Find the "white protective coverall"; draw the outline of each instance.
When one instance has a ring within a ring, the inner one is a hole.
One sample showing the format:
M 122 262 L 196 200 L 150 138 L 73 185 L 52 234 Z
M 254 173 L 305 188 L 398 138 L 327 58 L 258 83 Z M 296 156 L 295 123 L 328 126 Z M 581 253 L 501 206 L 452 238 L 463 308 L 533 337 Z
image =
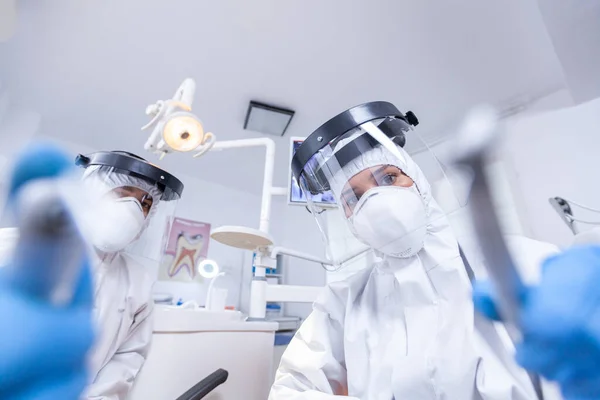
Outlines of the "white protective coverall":
M 517 366 L 493 324 L 474 313 L 471 297 L 471 285 L 464 267 L 454 235 L 443 212 L 431 195 L 430 187 L 419 167 L 407 156 L 407 166 L 401 168 L 416 184 L 427 210 L 429 225 L 422 250 L 410 258 L 396 258 L 384 255 L 382 262 L 357 273 L 346 280 L 331 284 L 314 304 L 313 311 L 301 327 L 283 355 L 269 399 L 274 400 L 332 400 L 342 397 L 359 400 L 410 400 L 433 399 L 466 400 L 534 400 L 536 396 L 527 374 Z M 364 169 L 384 163 L 375 158 L 365 162 Z
M 98 328 L 98 335 L 91 359 L 91 376 L 95 377 L 86 391 L 84 398 L 91 400 L 124 400 L 132 387 L 136 376 L 144 363 L 150 347 L 153 329 L 152 313 L 153 309 L 152 292 L 153 281 L 143 265 L 123 253 L 114 255 L 114 259 L 96 264 L 94 271 L 95 279 L 95 294 L 94 313 Z
M 146 267 L 124 252 L 119 251 L 114 253 L 100 253 L 93 264 L 95 281 L 95 306 L 94 313 L 98 326 L 98 335 L 91 359 L 91 375 L 93 379 L 86 391 L 84 398 L 88 400 L 125 400 L 134 382 L 146 359 L 150 347 L 153 329 L 153 308 L 152 289 L 154 281 L 150 276 Z M 119 187 L 132 186 L 140 189 L 151 195 L 154 202 L 137 237 L 147 228 L 161 198 L 161 190 L 139 178 L 116 172 L 110 168 L 93 166 L 86 169 L 84 180 L 94 179 L 90 184 L 99 186 L 102 191 L 109 191 Z

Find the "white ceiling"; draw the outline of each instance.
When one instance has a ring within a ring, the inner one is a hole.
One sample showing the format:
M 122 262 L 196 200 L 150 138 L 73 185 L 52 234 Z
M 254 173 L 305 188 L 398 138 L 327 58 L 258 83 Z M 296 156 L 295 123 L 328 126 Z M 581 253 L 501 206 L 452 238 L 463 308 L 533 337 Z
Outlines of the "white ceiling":
M 600 2 L 585 0 L 538 0 L 541 12 L 549 35 L 552 39 L 555 50 L 561 62 L 562 67 L 571 95 L 577 103 L 591 100 L 600 96 Z
M 419 132 L 432 140 L 446 133 L 468 107 L 482 100 L 502 105 L 563 86 L 562 72 L 534 0 L 479 1 L 319 0 L 292 1 L 270 0 L 167 1 L 161 0 L 59 0 L 47 1 L 21 0 L 17 35 L 10 42 L 0 45 L 0 80 L 6 81 L 16 104 L 42 114 L 42 133 L 100 149 L 128 149 L 142 154 L 146 135 L 138 130 L 146 122 L 145 105 L 171 96 L 184 77 L 193 77 L 197 83 L 195 111 L 220 140 L 258 136 L 241 128 L 249 100 L 257 100 L 297 111 L 285 138 L 278 141 L 276 184 L 284 185 L 289 155 L 287 136 L 305 136 L 330 117 L 351 106 L 371 100 L 390 100 L 403 110 L 413 109 L 422 121 Z M 170 155 L 161 164 L 177 174 L 192 169 L 197 177 L 255 192 L 260 191 L 263 159 L 260 149 L 230 151 L 208 155 L 198 160 L 182 154 Z

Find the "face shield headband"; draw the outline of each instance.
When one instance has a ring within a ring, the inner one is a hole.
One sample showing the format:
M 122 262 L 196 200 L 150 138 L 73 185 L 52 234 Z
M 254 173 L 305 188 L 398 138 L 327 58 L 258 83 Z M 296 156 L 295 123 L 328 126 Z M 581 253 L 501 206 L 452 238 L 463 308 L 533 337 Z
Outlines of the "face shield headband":
M 151 185 L 155 185 L 162 193 L 162 197 L 154 200 L 167 201 L 176 200 L 180 198 L 183 191 L 184 185 L 179 179 L 158 167 L 135 155 L 125 152 L 118 152 L 99 152 L 88 155 L 78 155 L 76 159 L 75 164 L 81 167 L 86 168 L 93 166 L 113 168 L 121 173 L 128 174 L 136 178 L 142 179 Z
M 331 158 L 333 162 L 322 165 L 317 168 L 312 169 L 317 176 L 327 168 L 334 169 L 343 167 L 358 155 L 378 145 L 383 145 L 391 153 L 395 155 L 400 159 L 404 158 L 396 146 L 403 147 L 406 142 L 405 132 L 412 126 L 418 125 L 418 120 L 413 112 L 401 113 L 393 104 L 386 102 L 371 102 L 354 107 L 338 115 L 325 123 L 309 136 L 296 151 L 292 160 L 292 169 L 295 179 L 300 182 L 306 166 L 310 163 L 314 156 L 328 147 L 334 148 L 339 140 L 349 132 L 358 128 L 365 130 L 368 134 L 358 138 L 344 147 Z M 327 184 L 321 185 L 315 183 L 315 179 L 305 181 L 309 184 L 308 190 L 313 194 L 322 193 L 328 190 Z M 326 183 L 327 179 L 316 179 L 316 181 Z M 327 170 L 327 174 L 333 175 L 334 171 Z

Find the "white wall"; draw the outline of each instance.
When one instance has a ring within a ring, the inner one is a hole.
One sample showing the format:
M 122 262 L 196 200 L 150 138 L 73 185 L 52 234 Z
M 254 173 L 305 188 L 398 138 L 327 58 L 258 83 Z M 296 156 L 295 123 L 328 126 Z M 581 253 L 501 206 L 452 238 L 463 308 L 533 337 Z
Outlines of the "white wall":
M 522 220 L 531 228 L 531 237 L 563 246 L 570 244 L 573 235 L 548 203 L 550 197 L 558 196 L 600 208 L 600 197 L 598 165 L 598 150 L 600 146 L 600 98 L 590 102 L 574 107 L 560 109 L 515 119 L 509 124 L 506 158 L 514 172 L 514 186 L 521 199 Z M 594 216 L 575 209 L 579 216 L 594 219 Z M 568 104 L 568 95 L 562 99 Z M 559 101 L 561 96 L 556 96 L 555 100 Z
M 6 92 L 2 91 L 1 81 L 0 84 L 0 154 L 11 160 L 16 153 L 39 132 L 41 118 L 39 114 L 25 109 L 14 107 L 10 101 L 10 95 Z
M 302 206 L 288 206 L 286 197 L 275 197 L 273 204 L 271 222 L 272 234 L 276 244 L 314 255 L 319 256 L 325 256 L 324 240 L 313 216 Z M 312 286 L 324 286 L 326 281 L 324 268 L 319 264 L 285 256 L 283 262 L 284 284 Z M 285 303 L 284 308 L 285 315 L 296 316 L 306 318 L 312 309 L 312 304 L 306 303 Z
M 505 136 L 499 150 L 498 155 L 503 164 L 506 176 L 509 180 L 514 202 L 523 230 L 524 235 L 531 238 L 535 238 L 535 234 L 530 220 L 529 205 L 528 193 L 522 191 L 519 183 L 520 171 L 518 168 L 523 168 L 515 163 L 514 157 L 518 154 L 522 157 L 526 156 L 526 152 L 522 152 L 519 148 L 522 142 L 528 142 L 536 139 L 527 134 L 516 133 L 513 129 L 516 124 L 522 119 L 572 106 L 575 104 L 570 92 L 566 87 L 562 89 L 543 97 L 530 104 L 519 113 L 506 119 Z M 527 143 L 523 146 L 529 146 Z
M 0 210 L 3 209 L 5 185 L 10 169 L 10 164 L 14 157 L 23 147 L 28 142 L 38 133 L 41 119 L 40 115 L 34 112 L 15 107 L 11 103 L 10 93 L 4 87 L 0 80 Z M 0 218 L 0 226 L 3 227 L 9 222 L 4 218 Z
M 528 105 L 520 114 L 513 117 L 512 119 L 516 119 L 537 114 L 544 112 L 547 112 L 576 105 L 570 90 L 566 88 L 563 88 L 538 99 L 533 103 Z

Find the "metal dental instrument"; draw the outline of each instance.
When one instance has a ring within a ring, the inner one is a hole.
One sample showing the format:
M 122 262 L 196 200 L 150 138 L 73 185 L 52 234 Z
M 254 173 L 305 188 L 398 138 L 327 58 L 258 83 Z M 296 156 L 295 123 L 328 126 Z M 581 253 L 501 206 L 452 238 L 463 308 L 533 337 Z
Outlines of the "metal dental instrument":
M 504 240 L 494 207 L 488 178 L 485 171 L 485 164 L 499 132 L 497 113 L 490 107 L 481 107 L 472 111 L 468 116 L 456 139 L 455 163 L 472 169 L 473 177 L 470 197 L 468 206 L 473 226 L 485 261 L 485 265 L 497 294 L 496 302 L 500 313 L 511 340 L 515 343 L 521 341 L 521 333 L 519 329 L 519 306 L 521 297 L 524 292 L 524 285 L 517 270 L 515 263 Z M 543 399 L 539 377 L 530 374 L 532 383 L 539 399 Z
M 19 235 L 9 268 L 13 279 L 19 281 L 19 286 L 35 297 L 46 300 L 56 305 L 62 305 L 71 301 L 86 253 L 86 245 L 79 231 L 69 208 L 57 189 L 53 179 L 42 179 L 26 184 L 17 194 L 15 210 L 19 229 Z
M 574 222 L 572 209 L 570 205 L 567 201 L 562 198 L 558 197 L 552 197 L 554 198 L 549 198 L 549 202 L 559 216 L 568 227 L 575 236 L 579 231 Z

